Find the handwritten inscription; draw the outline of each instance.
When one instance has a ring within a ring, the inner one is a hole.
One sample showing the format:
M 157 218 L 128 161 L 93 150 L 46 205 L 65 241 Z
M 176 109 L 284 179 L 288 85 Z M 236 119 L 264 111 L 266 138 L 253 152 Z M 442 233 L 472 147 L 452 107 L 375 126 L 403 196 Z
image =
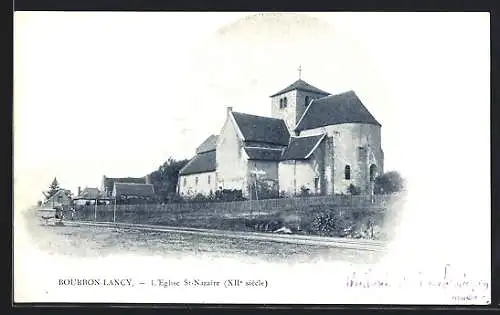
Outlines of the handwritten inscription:
M 441 289 L 452 294 L 451 298 L 456 302 L 465 301 L 486 300 L 488 291 L 490 287 L 489 281 L 470 277 L 467 273 L 463 273 L 451 272 L 451 265 L 446 265 L 442 272 L 431 276 L 422 272 L 418 272 L 410 274 L 403 274 L 397 275 L 393 272 L 386 272 L 382 275 L 369 268 L 365 273 L 353 272 L 346 278 L 345 285 L 347 288 L 370 289 L 384 289 L 388 288 L 407 289 Z

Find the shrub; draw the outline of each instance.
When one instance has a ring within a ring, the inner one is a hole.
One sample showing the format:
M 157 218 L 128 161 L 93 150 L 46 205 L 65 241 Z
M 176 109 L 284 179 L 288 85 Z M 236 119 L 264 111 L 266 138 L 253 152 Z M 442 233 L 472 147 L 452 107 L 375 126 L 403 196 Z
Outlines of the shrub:
M 347 221 L 337 213 L 329 212 L 325 213 L 321 213 L 315 216 L 311 222 L 311 226 L 312 232 L 325 236 L 345 236 L 346 232 L 350 227 Z
M 172 203 L 178 203 L 185 202 L 184 198 L 178 194 L 174 193 L 170 193 L 167 198 L 167 202 Z
M 391 171 L 383 174 L 375 178 L 374 187 L 374 194 L 390 194 L 399 192 L 405 189 L 405 181 L 399 173 L 395 171 Z
M 352 184 L 350 184 L 347 190 L 348 190 L 348 194 L 349 193 L 352 195 L 360 195 L 361 191 L 360 188 Z
M 242 190 L 238 190 L 236 189 L 232 190 L 226 189 L 222 189 L 224 190 L 220 190 L 216 191 L 215 196 L 215 200 L 222 201 L 238 201 L 247 200 L 243 197 Z
M 311 195 L 310 190 L 310 189 L 305 186 L 301 186 L 299 196 L 304 197 L 310 196 Z

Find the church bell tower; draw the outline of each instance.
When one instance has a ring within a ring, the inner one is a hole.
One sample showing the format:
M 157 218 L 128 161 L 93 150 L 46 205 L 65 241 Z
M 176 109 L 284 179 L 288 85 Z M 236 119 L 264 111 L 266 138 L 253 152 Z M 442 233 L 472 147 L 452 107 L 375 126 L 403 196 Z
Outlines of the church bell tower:
M 271 97 L 271 109 L 272 117 L 284 120 L 291 134 L 294 134 L 294 130 L 296 126 L 306 109 L 314 99 L 322 98 L 331 94 L 315 87 L 302 80 L 301 77 L 302 68 L 299 66 L 299 79 L 290 85 L 269 97 Z

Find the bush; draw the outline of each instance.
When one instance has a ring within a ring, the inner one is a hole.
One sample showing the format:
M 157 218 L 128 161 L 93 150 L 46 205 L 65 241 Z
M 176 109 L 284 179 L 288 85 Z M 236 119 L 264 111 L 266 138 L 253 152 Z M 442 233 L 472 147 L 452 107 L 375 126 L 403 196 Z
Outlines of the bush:
M 220 190 L 216 191 L 215 196 L 215 200 L 222 201 L 238 201 L 247 200 L 243 197 L 242 190 L 238 190 L 236 189 L 232 190 L 226 189 L 222 189 L 224 190 Z
M 311 222 L 311 226 L 312 232 L 316 233 L 323 236 L 336 236 L 340 237 L 345 236 L 350 227 L 347 221 L 338 214 L 331 212 L 321 213 L 315 216 Z
M 181 196 L 179 194 L 173 193 L 169 193 L 167 197 L 167 202 L 172 203 L 180 203 L 185 202 L 185 199 Z
M 311 195 L 310 190 L 310 189 L 305 186 L 301 186 L 300 190 L 301 190 L 299 194 L 300 197 L 306 197 Z
M 358 187 L 352 184 L 350 184 L 348 188 L 348 193 L 350 193 L 352 195 L 360 195 L 361 193 L 361 189 Z
M 374 194 L 390 194 L 399 192 L 405 189 L 405 181 L 399 173 L 395 171 L 391 171 L 383 174 L 375 178 L 374 187 Z

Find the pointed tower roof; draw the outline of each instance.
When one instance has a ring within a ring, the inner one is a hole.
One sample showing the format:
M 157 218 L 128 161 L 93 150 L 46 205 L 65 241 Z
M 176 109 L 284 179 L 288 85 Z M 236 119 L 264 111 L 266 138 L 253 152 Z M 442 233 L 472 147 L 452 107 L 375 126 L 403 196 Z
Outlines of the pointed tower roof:
M 299 90 L 303 91 L 312 92 L 325 95 L 326 96 L 331 94 L 327 92 L 313 86 L 301 79 L 300 79 L 298 80 L 287 87 L 272 95 L 269 97 L 273 97 L 293 90 Z

